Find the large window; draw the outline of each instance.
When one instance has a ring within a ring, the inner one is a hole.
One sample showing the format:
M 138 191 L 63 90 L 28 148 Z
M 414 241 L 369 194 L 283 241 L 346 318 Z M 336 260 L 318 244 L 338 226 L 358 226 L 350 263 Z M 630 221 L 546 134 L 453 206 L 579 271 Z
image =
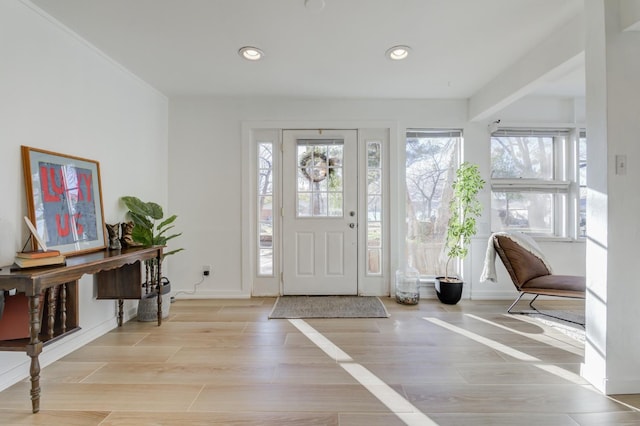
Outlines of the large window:
M 571 188 L 571 182 L 576 179 L 570 175 L 576 158 L 570 153 L 579 151 L 569 149 L 571 133 L 567 130 L 503 129 L 491 134 L 491 187 L 492 191 L 491 204 L 491 215 L 492 231 L 517 230 L 536 236 L 557 237 L 568 237 L 573 224 L 571 201 L 580 195 Z
M 409 130 L 406 135 L 406 162 L 405 166 L 406 178 L 406 263 L 419 270 L 421 276 L 436 276 L 443 273 L 443 264 L 440 260 L 444 244 L 449 214 L 448 207 L 451 195 L 450 190 L 459 161 L 459 152 L 461 137 L 461 130 Z

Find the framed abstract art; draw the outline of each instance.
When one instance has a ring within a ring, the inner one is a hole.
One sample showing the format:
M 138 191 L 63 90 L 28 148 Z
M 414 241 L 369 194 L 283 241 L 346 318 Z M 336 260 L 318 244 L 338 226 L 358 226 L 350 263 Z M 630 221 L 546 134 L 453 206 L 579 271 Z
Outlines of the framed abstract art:
M 104 249 L 106 245 L 99 162 L 88 159 L 22 146 L 22 157 L 29 217 L 41 239 L 45 242 L 47 248 L 57 250 L 66 255 L 79 254 Z M 35 238 L 32 242 L 34 251 L 39 248 Z

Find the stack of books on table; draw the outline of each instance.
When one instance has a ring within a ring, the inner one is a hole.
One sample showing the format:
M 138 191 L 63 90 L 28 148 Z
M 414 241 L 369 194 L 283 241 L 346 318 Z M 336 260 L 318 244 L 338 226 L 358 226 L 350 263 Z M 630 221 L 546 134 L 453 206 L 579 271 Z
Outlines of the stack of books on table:
M 56 250 L 47 250 L 45 251 L 41 251 L 19 252 L 17 253 L 14 261 L 17 266 L 21 268 L 25 268 L 56 265 L 65 265 L 65 256 Z

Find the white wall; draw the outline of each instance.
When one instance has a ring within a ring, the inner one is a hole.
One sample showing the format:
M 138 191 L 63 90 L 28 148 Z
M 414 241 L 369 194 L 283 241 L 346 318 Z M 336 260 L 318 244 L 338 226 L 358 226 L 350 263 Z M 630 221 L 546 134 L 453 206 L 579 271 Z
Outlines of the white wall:
M 20 149 L 24 145 L 100 161 L 105 220 L 109 223 L 123 221 L 125 210 L 119 203 L 119 196 L 131 194 L 167 204 L 167 126 L 168 102 L 165 97 L 108 59 L 53 21 L 40 13 L 30 4 L 15 0 L 3 0 L 0 4 L 0 140 L 0 180 L 3 201 L 0 205 L 0 265 L 12 264 L 16 251 L 22 247 L 28 234 L 21 218 L 27 213 Z M 40 362 L 45 365 L 116 326 L 114 301 L 96 301 L 92 276 L 84 276 L 80 283 L 80 331 L 44 349 Z M 0 390 L 28 375 L 28 358 L 24 353 L 0 352 Z M 126 305 L 129 311 L 135 302 Z
M 179 297 L 249 297 L 250 289 L 242 289 L 242 179 L 243 157 L 241 131 L 244 122 L 287 122 L 294 128 L 296 123 L 329 123 L 351 127 L 357 122 L 397 122 L 398 135 L 394 139 L 403 142 L 405 128 L 463 128 L 465 158 L 478 164 L 485 177 L 490 174 L 488 123 L 472 123 L 467 121 L 467 101 L 420 100 L 392 101 L 337 100 L 297 101 L 273 99 L 224 99 L 192 97 L 172 99 L 170 103 L 170 174 L 169 189 L 172 213 L 179 215 L 178 228 L 185 232 L 177 244 L 188 249 L 171 259 L 171 279 L 175 289 L 192 292 L 196 283 L 200 282 L 202 265 L 212 265 L 213 275 L 198 285 L 196 295 L 182 293 Z M 556 124 L 564 127 L 583 114 L 573 101 L 540 99 L 519 102 L 504 113 L 512 123 L 521 122 L 532 126 Z M 469 277 L 470 285 L 465 287 L 463 297 L 482 298 L 512 298 L 516 291 L 505 273 L 498 283 L 478 283 L 490 228 L 489 218 L 486 214 L 479 222 L 480 233 L 474 241 L 465 276 Z M 561 271 L 584 274 L 584 243 L 544 243 L 552 254 L 552 262 Z M 489 213 L 490 191 L 488 186 L 481 195 L 485 209 Z M 396 232 L 392 244 L 398 251 L 403 245 Z M 396 195 L 401 188 L 392 188 Z M 551 107 L 556 114 L 548 114 Z M 390 149 L 403 149 L 398 145 Z M 390 265 L 393 271 L 397 265 Z
M 185 233 L 176 244 L 188 249 L 171 259 L 173 288 L 190 292 L 200 280 L 202 265 L 212 265 L 212 275 L 199 285 L 195 297 L 249 297 L 250 289 L 242 289 L 242 178 L 243 165 L 241 131 L 243 122 L 288 122 L 294 127 L 296 122 L 341 125 L 348 128 L 355 122 L 397 121 L 403 127 L 422 126 L 430 127 L 439 126 L 459 128 L 465 124 L 466 101 L 356 101 L 338 100 L 316 101 L 287 101 L 272 99 L 220 99 L 196 97 L 192 98 L 172 98 L 170 105 L 170 155 L 171 163 L 169 187 L 172 213 L 179 215 L 179 228 Z M 194 297 L 187 293 L 180 297 Z

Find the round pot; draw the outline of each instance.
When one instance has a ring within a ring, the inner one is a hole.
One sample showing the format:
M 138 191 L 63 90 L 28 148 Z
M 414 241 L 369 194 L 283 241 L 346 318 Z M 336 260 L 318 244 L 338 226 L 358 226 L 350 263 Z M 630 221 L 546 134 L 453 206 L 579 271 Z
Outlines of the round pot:
M 157 321 L 157 293 L 153 291 L 140 298 L 138 305 L 137 320 L 144 322 Z M 169 314 L 169 310 L 171 303 L 171 299 L 170 295 L 171 287 L 169 280 L 163 277 L 163 280 L 161 289 L 162 305 L 162 319 L 167 318 Z
M 463 281 L 458 279 L 454 277 L 448 277 L 446 281 L 444 277 L 436 277 L 435 282 L 436 293 L 438 298 L 442 303 L 446 304 L 455 305 L 460 301 L 462 294 L 463 285 Z

